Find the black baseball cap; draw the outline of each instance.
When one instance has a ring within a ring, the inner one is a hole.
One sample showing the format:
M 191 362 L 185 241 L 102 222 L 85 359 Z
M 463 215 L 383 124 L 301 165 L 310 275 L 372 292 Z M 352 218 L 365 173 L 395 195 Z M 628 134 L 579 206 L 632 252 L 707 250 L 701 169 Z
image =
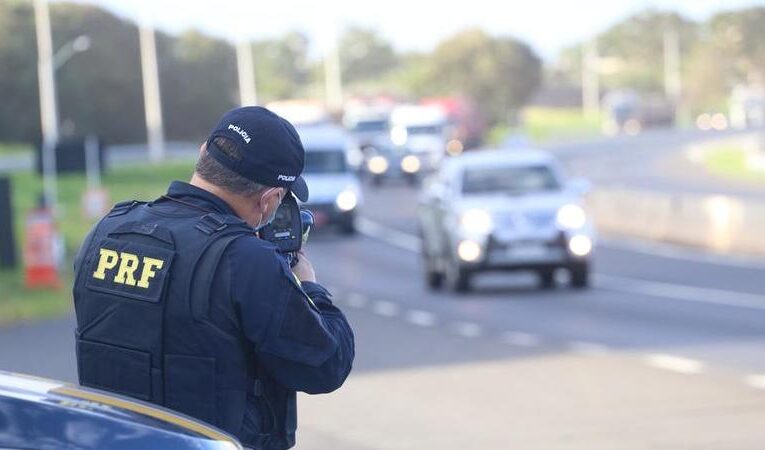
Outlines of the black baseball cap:
M 211 157 L 234 172 L 251 181 L 271 187 L 286 187 L 301 201 L 307 201 L 309 193 L 305 181 L 301 176 L 304 166 L 305 152 L 297 131 L 288 121 L 269 110 L 258 106 L 248 106 L 231 110 L 224 115 L 211 133 L 207 141 L 207 150 Z M 242 159 L 232 158 L 213 142 L 216 137 L 225 137 L 237 147 Z

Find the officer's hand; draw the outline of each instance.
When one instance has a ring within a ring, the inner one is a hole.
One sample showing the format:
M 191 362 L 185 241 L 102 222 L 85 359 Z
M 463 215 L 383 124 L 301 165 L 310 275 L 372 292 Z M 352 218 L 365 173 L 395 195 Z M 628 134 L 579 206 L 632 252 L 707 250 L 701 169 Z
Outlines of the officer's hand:
M 308 259 L 306 255 L 303 251 L 298 251 L 298 262 L 292 269 L 293 272 L 301 282 L 316 282 L 316 278 L 314 269 L 312 263 Z

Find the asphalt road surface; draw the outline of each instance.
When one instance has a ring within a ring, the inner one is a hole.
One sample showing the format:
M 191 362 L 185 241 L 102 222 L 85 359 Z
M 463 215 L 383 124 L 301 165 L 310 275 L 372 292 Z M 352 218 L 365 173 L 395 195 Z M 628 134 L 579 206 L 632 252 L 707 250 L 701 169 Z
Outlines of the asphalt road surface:
M 571 290 L 562 283 L 555 290 L 538 290 L 534 278 L 523 274 L 479 277 L 475 292 L 463 295 L 427 291 L 421 277 L 415 216 L 416 190 L 402 186 L 388 186 L 368 192 L 359 236 L 344 237 L 325 229 L 315 232 L 308 250 L 320 280 L 331 288 L 336 302 L 346 311 L 357 334 L 357 359 L 353 373 L 342 390 L 326 396 L 301 396 L 298 441 L 299 449 L 743 449 L 763 449 L 765 438 L 765 262 L 717 257 L 654 244 L 604 239 L 596 253 L 594 286 L 587 290 Z M 0 329 L 0 368 L 74 381 L 72 317 Z M 588 163 L 572 158 L 581 170 L 588 171 Z

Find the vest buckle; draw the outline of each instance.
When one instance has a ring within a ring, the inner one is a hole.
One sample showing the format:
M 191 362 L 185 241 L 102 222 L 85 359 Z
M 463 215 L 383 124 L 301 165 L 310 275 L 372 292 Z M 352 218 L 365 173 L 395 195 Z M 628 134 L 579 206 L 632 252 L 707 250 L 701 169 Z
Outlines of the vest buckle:
M 210 235 L 223 230 L 229 225 L 222 216 L 216 213 L 210 213 L 201 217 L 199 221 L 195 227 L 204 233 Z

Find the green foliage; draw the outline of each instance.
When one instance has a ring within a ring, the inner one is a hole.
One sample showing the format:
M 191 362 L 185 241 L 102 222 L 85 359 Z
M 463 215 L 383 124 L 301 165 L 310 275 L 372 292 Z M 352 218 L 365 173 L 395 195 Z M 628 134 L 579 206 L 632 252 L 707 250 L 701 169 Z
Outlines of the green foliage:
M 566 138 L 594 136 L 599 134 L 602 121 L 602 117 L 596 114 L 586 115 L 578 108 L 553 108 L 532 107 L 524 109 L 522 116 L 523 130 L 524 134 L 537 143 Z
M 504 37 L 500 38 L 492 37 L 477 28 L 461 32 L 444 41 L 437 47 L 430 60 L 430 71 L 428 80 L 434 90 L 441 94 L 450 95 L 464 95 L 476 102 L 492 123 L 504 122 L 527 101 L 540 85 L 542 76 L 541 61 L 529 46 L 519 41 Z
M 679 37 L 681 53 L 687 54 L 697 38 L 697 25 L 676 13 L 648 10 L 637 14 L 613 26 L 597 38 L 598 51 L 601 58 L 611 59 L 616 66 L 611 72 L 607 71 L 603 76 L 603 81 L 606 87 L 621 88 L 627 87 L 644 91 L 662 91 L 664 79 L 663 65 L 665 32 L 677 32 Z
M 0 271 L 0 284 L 3 288 L 0 294 L 0 323 L 16 320 L 51 316 L 69 310 L 71 303 L 71 261 L 84 237 L 94 222 L 81 214 L 81 199 L 86 187 L 86 183 L 83 175 L 66 175 L 59 178 L 59 189 L 60 209 L 58 223 L 66 245 L 67 262 L 63 265 L 62 288 L 54 290 L 28 290 L 23 285 L 23 269 Z M 188 180 L 193 170 L 193 163 L 175 163 L 158 166 L 124 166 L 112 171 L 105 176 L 103 181 L 113 203 L 129 199 L 150 200 L 156 198 L 165 191 L 169 182 L 174 179 Z M 15 229 L 17 240 L 22 241 L 26 214 L 35 206 L 39 195 L 42 190 L 42 181 L 39 176 L 30 172 L 20 172 L 12 175 L 12 185 Z
M 356 27 L 352 27 L 346 31 L 340 39 L 339 46 L 340 59 L 342 66 L 342 78 L 343 82 L 351 85 L 360 81 L 374 79 L 385 75 L 395 68 L 398 63 L 398 58 L 390 43 L 385 40 L 375 31 Z
M 707 150 L 704 162 L 709 171 L 721 176 L 733 179 L 756 182 L 761 183 L 765 183 L 765 172 L 760 168 L 756 168 L 750 163 L 751 153 L 740 147 L 727 145 Z
M 253 43 L 253 50 L 255 69 L 255 75 L 259 99 L 262 102 L 299 97 L 304 94 L 304 90 L 312 77 L 311 69 L 308 59 L 309 40 L 304 34 L 297 32 L 290 32 L 278 39 L 273 39 L 260 41 Z

